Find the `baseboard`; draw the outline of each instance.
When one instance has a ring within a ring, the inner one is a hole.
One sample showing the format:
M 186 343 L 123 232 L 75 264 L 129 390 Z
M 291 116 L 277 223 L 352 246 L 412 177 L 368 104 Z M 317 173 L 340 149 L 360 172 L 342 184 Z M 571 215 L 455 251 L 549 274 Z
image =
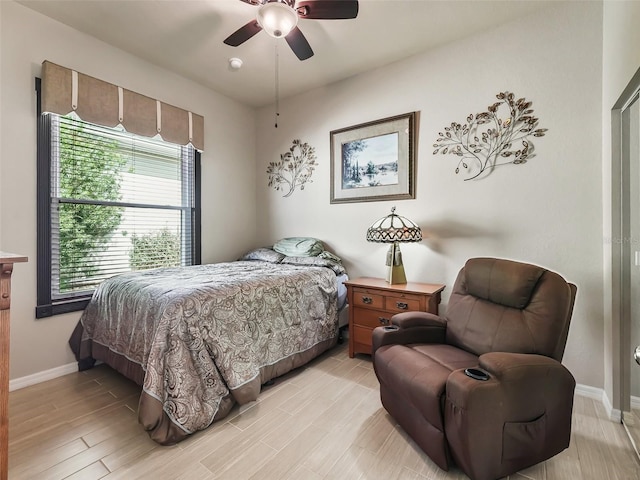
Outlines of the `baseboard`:
M 47 381 L 70 373 L 74 373 L 78 371 L 78 366 L 76 362 L 72 363 L 34 374 L 23 377 L 10 380 L 9 385 L 9 392 Z
M 614 409 L 604 390 L 603 389 L 581 384 L 576 385 L 575 393 L 578 395 L 593 399 L 599 401 L 603 406 L 610 420 L 619 423 L 622 419 L 622 412 L 618 409 Z
M 603 389 L 581 384 L 577 384 L 575 390 L 575 394 L 600 401 L 603 401 L 604 391 Z

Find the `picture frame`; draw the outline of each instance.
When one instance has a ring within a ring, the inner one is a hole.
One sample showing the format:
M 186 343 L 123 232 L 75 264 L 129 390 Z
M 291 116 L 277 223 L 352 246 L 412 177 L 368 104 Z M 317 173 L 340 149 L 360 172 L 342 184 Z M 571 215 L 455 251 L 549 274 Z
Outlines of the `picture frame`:
M 342 203 L 410 199 L 415 198 L 415 131 L 418 112 L 411 112 L 405 114 L 394 116 L 337 130 L 330 131 L 330 149 L 331 153 L 330 178 L 330 204 Z

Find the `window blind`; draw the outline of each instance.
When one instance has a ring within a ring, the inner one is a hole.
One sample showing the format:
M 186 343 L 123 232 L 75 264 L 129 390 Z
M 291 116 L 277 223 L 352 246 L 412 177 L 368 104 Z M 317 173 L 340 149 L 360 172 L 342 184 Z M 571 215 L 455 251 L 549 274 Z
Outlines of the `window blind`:
M 193 146 L 181 146 L 85 122 L 76 118 L 51 114 L 51 249 L 52 301 L 86 295 L 105 279 L 124 272 L 160 267 L 194 264 L 194 237 L 195 193 L 194 150 Z

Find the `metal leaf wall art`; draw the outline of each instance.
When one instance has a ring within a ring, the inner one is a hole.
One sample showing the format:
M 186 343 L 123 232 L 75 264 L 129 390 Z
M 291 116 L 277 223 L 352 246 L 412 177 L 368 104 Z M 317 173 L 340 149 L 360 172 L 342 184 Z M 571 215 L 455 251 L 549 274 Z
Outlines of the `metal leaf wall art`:
M 434 154 L 452 154 L 458 157 L 458 163 L 455 170 L 456 175 L 463 170 L 468 176 L 465 181 L 488 175 L 495 167 L 510 164 L 518 165 L 526 163 L 527 159 L 533 156 L 533 143 L 527 138 L 544 136 L 547 129 L 538 127 L 538 118 L 533 115 L 532 102 L 521 98 L 514 100 L 514 94 L 506 91 L 496 95 L 498 101 L 487 107 L 488 111 L 469 115 L 465 124 L 453 123 L 440 132 L 435 144 Z M 505 110 L 509 115 L 503 117 Z
M 281 158 L 279 162 L 270 162 L 267 169 L 267 173 L 269 178 L 268 186 L 274 188 L 278 191 L 286 192 L 282 197 L 290 197 L 298 185 L 300 190 L 304 190 L 305 184 L 312 182 L 311 176 L 317 163 L 316 164 L 315 148 L 296 139 L 293 142 L 288 152 L 280 155 Z

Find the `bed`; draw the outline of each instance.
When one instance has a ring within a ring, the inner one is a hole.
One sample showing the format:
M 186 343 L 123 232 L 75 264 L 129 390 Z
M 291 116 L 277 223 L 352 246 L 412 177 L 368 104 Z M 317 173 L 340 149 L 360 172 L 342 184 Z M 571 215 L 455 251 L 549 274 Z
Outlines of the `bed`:
M 138 415 L 140 422 L 154 441 L 166 445 L 176 443 L 227 415 L 235 403 L 244 404 L 256 399 L 264 383 L 306 363 L 334 345 L 338 337 L 340 310 L 344 310 L 343 282 L 347 277 L 341 264 L 332 258 L 275 256 L 266 249 L 257 249 L 235 262 L 149 270 L 124 274 L 105 281 L 99 286 L 81 317 L 69 341 L 81 369 L 90 368 L 97 361 L 102 361 L 142 386 Z

